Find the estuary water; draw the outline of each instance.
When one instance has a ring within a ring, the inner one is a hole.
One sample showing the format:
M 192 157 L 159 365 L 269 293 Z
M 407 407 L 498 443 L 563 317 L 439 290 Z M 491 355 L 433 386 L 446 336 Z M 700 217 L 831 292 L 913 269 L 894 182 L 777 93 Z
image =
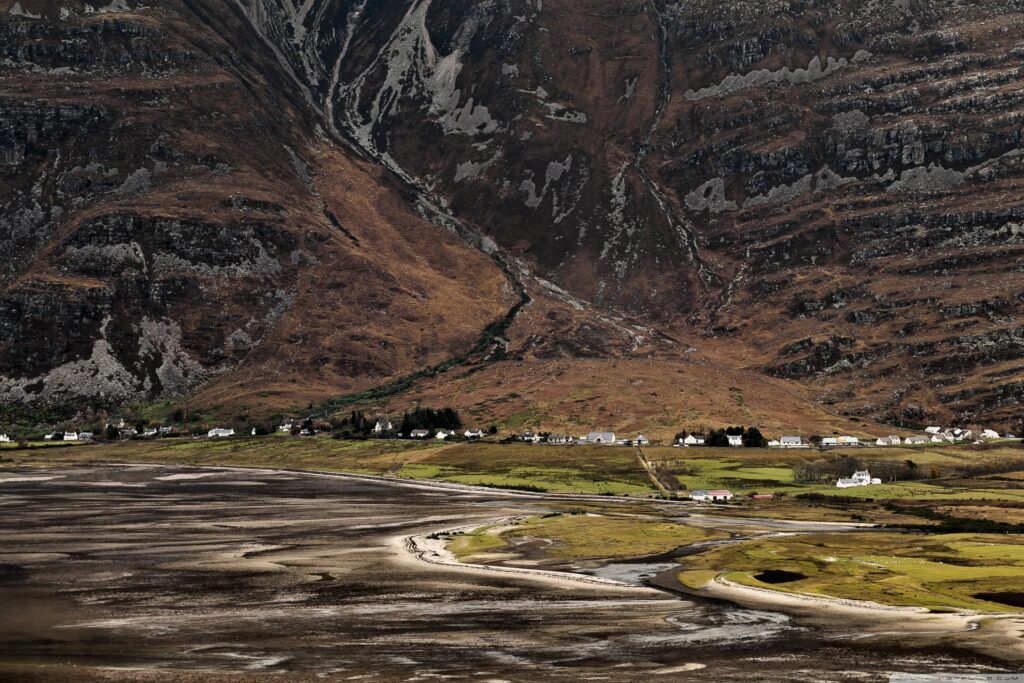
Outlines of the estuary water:
M 944 648 L 902 648 L 898 642 L 865 644 L 853 633 L 803 626 L 780 613 L 691 598 L 672 592 L 609 590 L 597 585 L 566 586 L 521 575 L 465 571 L 415 562 L 398 541 L 404 536 L 509 516 L 547 512 L 555 502 L 538 497 L 451 490 L 288 472 L 149 466 L 86 466 L 60 469 L 0 469 L 0 678 L 35 680 L 29 672 L 75 672 L 71 680 L 133 680 L 139 672 L 172 674 L 175 681 L 203 680 L 218 673 L 285 673 L 283 680 L 481 680 L 504 681 L 591 680 L 887 680 L 889 672 L 1002 671 L 997 663 Z M 671 559 L 587 569 L 595 575 L 636 584 L 672 569 Z

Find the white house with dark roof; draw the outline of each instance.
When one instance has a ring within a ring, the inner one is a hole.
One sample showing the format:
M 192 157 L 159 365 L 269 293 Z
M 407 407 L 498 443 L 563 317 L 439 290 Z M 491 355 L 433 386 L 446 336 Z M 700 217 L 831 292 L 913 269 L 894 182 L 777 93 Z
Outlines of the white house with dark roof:
M 804 445 L 800 436 L 782 436 L 779 442 L 780 448 L 802 448 Z
M 688 447 L 695 446 L 701 446 L 705 445 L 705 438 L 702 436 L 692 434 L 688 434 L 682 441 L 683 445 Z

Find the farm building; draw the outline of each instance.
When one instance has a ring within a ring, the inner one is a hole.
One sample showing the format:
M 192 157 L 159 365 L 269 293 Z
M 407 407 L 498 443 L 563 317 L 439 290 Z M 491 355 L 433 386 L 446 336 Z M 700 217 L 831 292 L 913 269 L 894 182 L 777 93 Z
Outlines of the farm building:
M 616 435 L 612 432 L 591 432 L 587 435 L 586 442 L 592 444 L 601 444 L 608 445 L 616 443 Z
M 690 493 L 690 498 L 695 501 L 702 502 L 722 502 L 732 500 L 733 494 L 727 490 L 695 490 Z

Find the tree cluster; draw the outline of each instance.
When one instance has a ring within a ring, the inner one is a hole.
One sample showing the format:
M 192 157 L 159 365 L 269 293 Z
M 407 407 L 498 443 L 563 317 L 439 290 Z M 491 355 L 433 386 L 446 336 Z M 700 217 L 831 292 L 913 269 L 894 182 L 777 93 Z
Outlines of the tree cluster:
M 412 430 L 421 429 L 429 430 L 442 429 L 456 430 L 462 426 L 462 422 L 458 413 L 455 409 L 447 407 L 439 409 L 435 409 L 427 407 L 416 407 L 413 411 L 404 413 L 399 431 L 407 436 Z
M 798 483 L 831 483 L 841 478 L 847 478 L 859 470 L 869 470 L 873 476 L 887 482 L 915 480 L 940 477 L 942 472 L 936 466 L 920 466 L 912 460 L 898 461 L 872 461 L 869 467 L 859 459 L 848 455 L 833 459 L 825 459 L 796 464 L 793 468 L 794 480 Z
M 722 429 L 711 430 L 705 439 L 705 445 L 712 447 L 729 447 L 729 436 L 742 436 L 743 447 L 758 448 L 763 448 L 768 446 L 767 440 L 762 434 L 758 428 L 754 427 L 745 428 L 741 426 L 732 426 Z

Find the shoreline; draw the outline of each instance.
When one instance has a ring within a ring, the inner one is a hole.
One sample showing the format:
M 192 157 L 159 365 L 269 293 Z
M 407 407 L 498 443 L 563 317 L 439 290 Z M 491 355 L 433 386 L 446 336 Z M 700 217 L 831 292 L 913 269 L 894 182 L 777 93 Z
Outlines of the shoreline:
M 463 532 L 515 518 L 505 516 L 497 518 L 482 518 L 471 523 L 388 538 L 387 543 L 400 563 L 404 561 L 419 567 L 432 566 L 440 573 L 456 572 L 531 580 L 562 590 L 589 590 L 633 596 L 644 602 L 660 599 L 675 602 L 684 597 L 725 602 L 741 609 L 761 609 L 786 615 L 801 624 L 822 626 L 835 631 L 837 639 L 850 641 L 875 639 L 886 636 L 902 636 L 905 641 L 920 639 L 927 645 L 938 643 L 960 646 L 1002 661 L 1024 662 L 1024 613 L 932 612 L 923 607 L 889 606 L 871 602 L 784 592 L 742 585 L 719 577 L 703 588 L 679 593 L 666 588 L 629 584 L 598 577 L 530 568 L 480 565 L 459 562 L 445 546 L 445 540 L 428 536 Z M 357 481 L 425 490 L 484 495 L 514 499 L 541 500 L 587 500 L 636 504 L 652 500 L 626 497 L 579 494 L 554 494 L 507 490 L 445 482 L 423 481 L 352 473 L 258 467 L 157 463 L 84 462 L 42 465 L 51 468 L 83 466 L 142 468 L 174 468 L 196 470 L 285 474 Z M 689 508 L 709 508 L 686 501 L 656 500 L 660 504 L 667 503 Z
M 1009 663 L 1024 661 L 1024 613 L 1002 612 L 989 613 L 967 610 L 935 612 L 925 607 L 887 605 L 875 602 L 799 593 L 790 593 L 740 584 L 719 575 L 703 588 L 693 590 L 697 594 L 743 607 L 769 610 L 785 614 L 799 623 L 834 628 L 841 625 L 851 641 L 897 636 L 910 639 L 929 638 L 947 642 L 951 639 L 958 645 Z M 861 634 L 853 633 L 860 628 Z

